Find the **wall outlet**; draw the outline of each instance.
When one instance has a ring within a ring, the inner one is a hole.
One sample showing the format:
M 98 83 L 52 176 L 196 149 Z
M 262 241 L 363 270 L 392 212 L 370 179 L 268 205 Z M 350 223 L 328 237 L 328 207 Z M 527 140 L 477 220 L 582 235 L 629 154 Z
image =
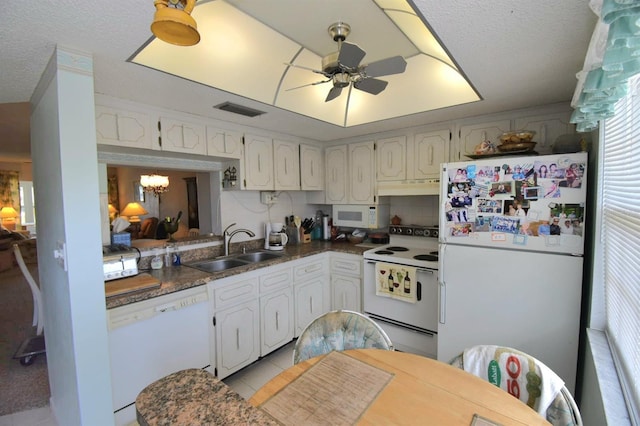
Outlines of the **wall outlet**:
M 275 204 L 277 201 L 277 196 L 275 192 L 267 191 L 261 191 L 260 194 L 260 200 L 262 204 L 271 205 L 271 204 Z

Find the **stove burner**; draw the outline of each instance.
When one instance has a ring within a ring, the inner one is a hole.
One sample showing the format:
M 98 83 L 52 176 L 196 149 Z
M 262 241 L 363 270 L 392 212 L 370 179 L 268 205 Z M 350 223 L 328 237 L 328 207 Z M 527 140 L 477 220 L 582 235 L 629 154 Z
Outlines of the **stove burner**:
M 437 261 L 438 259 L 438 257 L 434 255 L 428 254 L 419 254 L 421 255 L 417 255 L 413 256 L 414 259 L 424 261 Z
M 408 251 L 408 248 L 400 246 L 389 246 L 391 247 L 387 247 L 386 250 L 389 250 L 393 252 L 403 252 Z
M 386 255 L 390 255 L 395 254 L 391 251 L 387 250 L 379 250 L 374 252 L 376 253 L 374 254 Z

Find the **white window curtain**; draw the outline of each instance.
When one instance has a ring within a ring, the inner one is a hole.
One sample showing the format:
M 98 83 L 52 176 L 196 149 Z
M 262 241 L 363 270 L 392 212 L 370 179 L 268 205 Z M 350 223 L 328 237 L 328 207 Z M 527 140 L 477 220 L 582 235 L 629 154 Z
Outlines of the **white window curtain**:
M 602 201 L 602 232 L 601 239 L 604 260 L 603 277 L 605 288 L 605 308 L 606 324 L 605 329 L 618 363 L 619 371 L 631 411 L 637 416 L 637 409 L 640 404 L 640 192 L 640 78 L 634 76 L 629 82 L 629 93 L 615 105 L 615 115 L 604 122 L 603 159 L 603 171 L 601 177 Z

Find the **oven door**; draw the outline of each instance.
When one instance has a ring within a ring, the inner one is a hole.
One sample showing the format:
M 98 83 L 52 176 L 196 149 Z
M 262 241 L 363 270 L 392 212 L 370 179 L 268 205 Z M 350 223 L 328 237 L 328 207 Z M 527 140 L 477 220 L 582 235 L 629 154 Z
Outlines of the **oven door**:
M 376 295 L 375 261 L 365 259 L 364 268 L 363 302 L 364 306 L 364 312 L 377 319 L 418 331 L 433 333 L 437 333 L 438 317 L 438 289 L 437 270 L 420 268 L 416 270 L 417 290 L 417 303 L 412 303 Z

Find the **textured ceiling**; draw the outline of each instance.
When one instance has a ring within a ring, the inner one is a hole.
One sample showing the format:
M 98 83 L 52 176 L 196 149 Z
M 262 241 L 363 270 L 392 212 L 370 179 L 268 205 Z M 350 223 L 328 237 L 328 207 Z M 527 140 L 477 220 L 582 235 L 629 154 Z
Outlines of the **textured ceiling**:
M 323 141 L 333 140 L 417 125 L 570 100 L 576 85 L 575 74 L 581 69 L 596 18 L 584 0 L 542 0 L 531 2 L 504 0 L 485 1 L 475 0 L 414 0 L 416 5 L 483 99 L 479 102 L 348 128 L 333 125 L 129 63 L 127 59 L 152 37 L 149 28 L 154 12 L 153 0 L 119 4 L 97 0 L 49 0 L 37 2 L 14 2 L 0 13 L 0 103 L 28 102 L 56 44 L 86 51 L 94 56 L 95 92 L 144 103 L 191 113 L 253 127 Z M 227 100 L 268 112 L 260 117 L 247 118 L 211 108 Z M 15 140 L 0 126 L 0 151 Z M 327 7 L 335 7 L 336 21 L 340 18 L 340 1 L 326 0 Z M 287 18 L 296 23 L 295 14 Z M 320 31 L 326 31 L 326 22 Z

